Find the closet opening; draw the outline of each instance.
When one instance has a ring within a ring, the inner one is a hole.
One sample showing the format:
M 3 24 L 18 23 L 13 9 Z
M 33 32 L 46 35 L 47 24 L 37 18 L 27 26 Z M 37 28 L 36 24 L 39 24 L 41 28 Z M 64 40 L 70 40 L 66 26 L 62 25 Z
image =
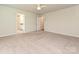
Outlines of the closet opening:
M 16 22 L 16 33 L 24 33 L 25 31 L 25 15 L 21 13 L 17 13 Z

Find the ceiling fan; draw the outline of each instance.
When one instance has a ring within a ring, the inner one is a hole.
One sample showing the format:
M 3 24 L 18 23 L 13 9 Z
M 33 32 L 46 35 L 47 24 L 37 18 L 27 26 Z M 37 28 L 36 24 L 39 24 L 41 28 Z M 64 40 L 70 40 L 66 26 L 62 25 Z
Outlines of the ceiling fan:
M 38 4 L 37 5 L 37 10 L 41 10 L 43 8 L 48 7 L 46 5 Z

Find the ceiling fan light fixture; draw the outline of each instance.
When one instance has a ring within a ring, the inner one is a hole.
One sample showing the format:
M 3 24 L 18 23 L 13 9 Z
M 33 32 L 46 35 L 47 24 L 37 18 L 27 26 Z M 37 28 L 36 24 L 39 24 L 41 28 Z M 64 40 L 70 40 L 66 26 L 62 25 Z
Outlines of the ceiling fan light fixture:
M 37 7 L 37 10 L 41 10 L 41 8 L 39 7 Z

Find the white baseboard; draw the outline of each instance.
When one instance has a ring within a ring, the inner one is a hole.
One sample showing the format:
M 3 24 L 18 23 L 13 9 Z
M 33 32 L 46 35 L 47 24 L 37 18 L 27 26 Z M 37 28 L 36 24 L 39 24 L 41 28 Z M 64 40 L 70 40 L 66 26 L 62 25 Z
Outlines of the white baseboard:
M 0 37 L 2 37 L 9 36 L 17 34 L 24 34 L 22 33 L 11 33 L 13 34 L 1 35 Z M 30 31 L 28 32 L 23 32 L 26 33 L 35 32 L 37 31 Z
M 17 33 L 13 33 L 13 34 L 1 35 L 0 37 L 4 37 L 14 35 Z
M 53 32 L 51 33 L 61 34 L 59 35 L 64 35 L 68 36 L 75 37 L 79 38 L 79 36 L 75 35 L 62 33 Z M 1 35 L 0 37 L 11 36 L 11 35 L 15 35 L 17 33 L 13 33 L 13 34 Z M 35 32 L 37 31 L 31 31 L 29 32 L 24 32 L 26 33 Z M 48 32 L 52 32 L 50 31 L 45 31 Z
M 49 31 L 46 32 L 50 32 L 62 35 L 66 35 L 67 36 L 79 38 L 79 35 L 75 35 L 69 34 L 61 33 Z

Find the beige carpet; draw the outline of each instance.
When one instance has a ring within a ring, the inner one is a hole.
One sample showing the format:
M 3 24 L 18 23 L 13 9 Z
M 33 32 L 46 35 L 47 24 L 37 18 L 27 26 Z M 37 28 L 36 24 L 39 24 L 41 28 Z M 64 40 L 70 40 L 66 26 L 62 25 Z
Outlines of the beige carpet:
M 30 53 L 34 54 L 39 53 L 37 54 L 42 53 L 47 53 L 45 54 L 50 53 L 79 53 L 79 38 L 70 37 L 62 35 L 60 35 L 48 32 L 30 32 L 32 33 L 27 33 L 14 35 L 5 37 L 1 37 L 0 40 L 0 53 L 24 53 L 22 54 L 26 53 Z

